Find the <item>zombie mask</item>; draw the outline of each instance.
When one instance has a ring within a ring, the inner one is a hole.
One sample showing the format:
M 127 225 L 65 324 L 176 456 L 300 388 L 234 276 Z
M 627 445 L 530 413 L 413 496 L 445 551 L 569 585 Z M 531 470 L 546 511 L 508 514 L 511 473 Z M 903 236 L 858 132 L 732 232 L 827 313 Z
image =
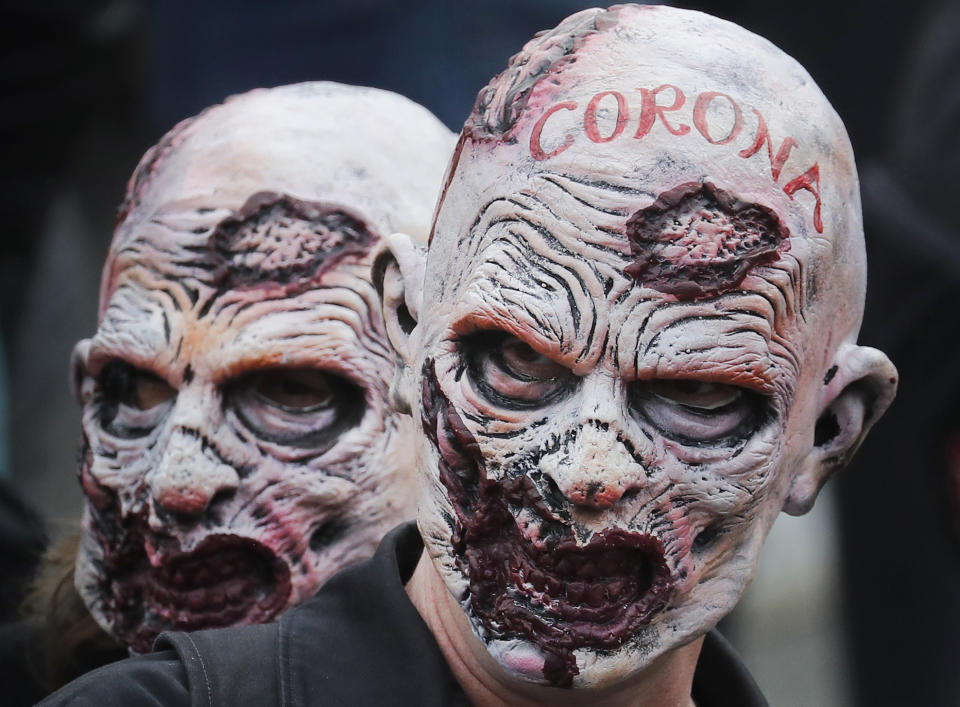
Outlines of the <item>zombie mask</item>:
M 408 422 L 389 413 L 386 405 L 393 360 L 369 271 L 370 253 L 382 235 L 408 228 L 425 238 L 453 136 L 425 109 L 390 92 L 318 83 L 255 91 L 234 98 L 174 127 L 143 159 L 132 178 L 104 270 L 97 334 L 76 346 L 73 379 L 84 410 L 80 476 L 87 499 L 75 582 L 90 611 L 105 630 L 136 651 L 147 651 L 158 631 L 263 622 L 312 595 L 324 580 L 346 564 L 371 554 L 384 531 L 414 514 Z
M 856 345 L 866 284 L 857 180 L 852 152 L 841 122 L 803 68 L 763 39 L 705 14 L 660 7 L 620 6 L 581 12 L 533 40 L 481 93 L 461 136 L 438 209 L 423 279 L 409 241 L 393 236 L 374 269 L 383 293 L 387 330 L 403 364 L 394 385 L 419 424 L 420 528 L 440 576 L 463 609 L 474 634 L 509 676 L 559 686 L 601 686 L 635 676 L 657 658 L 703 634 L 733 607 L 751 577 L 762 541 L 778 512 L 804 513 L 829 473 L 843 464 L 893 396 L 896 372 L 883 353 Z

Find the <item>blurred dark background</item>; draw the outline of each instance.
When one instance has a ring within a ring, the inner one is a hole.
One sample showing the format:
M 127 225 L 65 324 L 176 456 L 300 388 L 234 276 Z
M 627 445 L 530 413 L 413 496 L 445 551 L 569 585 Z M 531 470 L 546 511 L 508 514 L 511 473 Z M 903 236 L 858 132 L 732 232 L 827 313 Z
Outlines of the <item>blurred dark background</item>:
M 260 86 L 324 79 L 391 89 L 422 103 L 456 131 L 483 85 L 532 34 L 593 3 L 570 0 L 495 0 L 471 3 L 363 0 L 335 1 L 46 0 L 3 3 L 0 19 L 0 70 L 3 226 L 0 235 L 0 466 L 0 618 L 8 618 L 45 540 L 61 536 L 77 523 L 81 499 L 74 475 L 79 412 L 67 392 L 67 364 L 74 341 L 94 333 L 99 274 L 125 182 L 142 153 L 176 122 L 229 95 Z M 913 3 L 729 1 L 676 4 L 729 19 L 772 40 L 806 66 L 846 122 L 861 169 L 871 277 L 862 342 L 883 348 L 901 369 L 901 396 L 811 518 L 776 527 L 757 581 L 727 628 L 775 705 L 960 705 L 960 454 L 958 285 L 960 281 L 960 235 L 955 216 L 955 176 L 960 170 L 960 11 L 957 2 L 922 0 Z

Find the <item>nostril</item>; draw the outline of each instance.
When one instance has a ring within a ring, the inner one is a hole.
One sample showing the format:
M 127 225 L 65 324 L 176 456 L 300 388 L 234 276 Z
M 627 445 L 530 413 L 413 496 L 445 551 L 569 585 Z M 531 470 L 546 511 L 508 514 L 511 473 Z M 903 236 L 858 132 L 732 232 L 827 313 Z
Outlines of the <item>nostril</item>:
M 621 498 L 621 501 L 624 502 L 632 501 L 639 496 L 642 489 L 642 486 L 631 486 L 624 492 Z
M 167 531 L 177 526 L 187 526 L 195 524 L 198 518 L 198 514 L 181 510 L 179 508 L 167 507 L 160 503 L 158 500 L 154 499 L 152 516 L 156 519 L 152 526 L 155 531 L 163 530 Z
M 232 499 L 236 493 L 236 488 L 226 488 L 218 491 L 206 501 L 194 497 L 187 499 L 180 497 L 172 501 L 168 498 L 165 502 L 158 498 L 154 499 L 155 514 L 162 525 L 189 525 L 197 523 L 202 517 L 204 525 L 217 522 L 216 511 Z
M 202 515 L 212 507 L 223 504 L 235 496 L 237 486 L 231 484 L 214 489 L 207 488 L 197 485 L 166 487 L 154 489 L 153 495 L 156 507 L 173 516 L 189 518 Z
M 163 489 L 153 494 L 157 506 L 170 514 L 177 515 L 198 515 L 206 509 L 209 497 L 194 490 L 177 488 L 178 489 Z
M 223 505 L 232 499 L 236 494 L 237 487 L 233 486 L 229 486 L 220 489 L 215 492 L 213 496 L 207 504 L 208 508 L 219 505 Z

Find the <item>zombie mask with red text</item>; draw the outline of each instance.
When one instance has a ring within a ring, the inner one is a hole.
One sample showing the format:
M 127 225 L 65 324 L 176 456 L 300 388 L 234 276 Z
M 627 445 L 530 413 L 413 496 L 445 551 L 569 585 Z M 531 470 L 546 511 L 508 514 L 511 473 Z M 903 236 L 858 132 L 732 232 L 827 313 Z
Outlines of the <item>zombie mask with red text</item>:
M 763 39 L 704 14 L 659 7 L 622 6 L 579 13 L 531 41 L 480 94 L 460 140 L 439 205 L 420 293 L 415 268 L 404 266 L 401 241 L 391 245 L 405 289 L 397 311 L 408 317 L 417 301 L 416 324 L 398 350 L 407 352 L 397 386 L 421 424 L 421 530 L 439 571 L 489 653 L 513 676 L 559 686 L 600 686 L 632 676 L 663 654 L 703 634 L 733 607 L 751 577 L 762 541 L 778 512 L 808 510 L 825 478 L 843 463 L 893 395 L 896 371 L 880 352 L 855 345 L 863 305 L 865 270 L 857 181 L 851 149 L 841 122 L 802 67 Z M 388 320 L 393 285 L 384 280 Z
M 323 581 L 346 564 L 370 555 L 384 532 L 414 514 L 408 422 L 387 410 L 392 360 L 377 299 L 369 278 L 369 257 L 379 238 L 397 229 L 425 236 L 453 137 L 427 110 L 392 93 L 316 82 L 253 92 L 235 97 L 177 126 L 148 152 L 132 177 L 104 271 L 97 333 L 77 346 L 74 356 L 75 385 L 84 409 L 80 477 L 87 499 L 75 584 L 102 628 L 137 652 L 148 651 L 157 632 L 264 622 L 314 594 Z

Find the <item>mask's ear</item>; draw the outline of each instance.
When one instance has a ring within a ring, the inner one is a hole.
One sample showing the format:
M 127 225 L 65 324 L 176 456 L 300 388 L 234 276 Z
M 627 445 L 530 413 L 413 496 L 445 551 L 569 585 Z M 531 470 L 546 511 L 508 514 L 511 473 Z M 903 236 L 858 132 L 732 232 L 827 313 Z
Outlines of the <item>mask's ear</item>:
M 410 341 L 419 320 L 426 255 L 425 248 L 405 234 L 393 234 L 382 241 L 374 257 L 372 268 L 372 280 L 381 298 L 386 334 L 397 357 L 398 368 L 391 390 L 391 401 L 401 412 L 410 412 L 411 391 L 406 389 L 412 384 L 410 372 L 414 359 Z
M 833 366 L 828 370 L 824 379 L 812 448 L 801 462 L 793 479 L 783 509 L 791 515 L 802 515 L 812 508 L 819 490 L 833 473 L 846 465 L 864 439 L 871 426 L 878 420 L 894 398 L 897 385 L 897 371 L 886 355 L 876 349 L 848 344 L 838 350 Z
M 83 405 L 88 394 L 92 389 L 93 381 L 88 372 L 88 360 L 91 343 L 90 339 L 83 339 L 76 344 L 71 354 L 70 367 L 70 382 L 71 390 L 76 401 Z

